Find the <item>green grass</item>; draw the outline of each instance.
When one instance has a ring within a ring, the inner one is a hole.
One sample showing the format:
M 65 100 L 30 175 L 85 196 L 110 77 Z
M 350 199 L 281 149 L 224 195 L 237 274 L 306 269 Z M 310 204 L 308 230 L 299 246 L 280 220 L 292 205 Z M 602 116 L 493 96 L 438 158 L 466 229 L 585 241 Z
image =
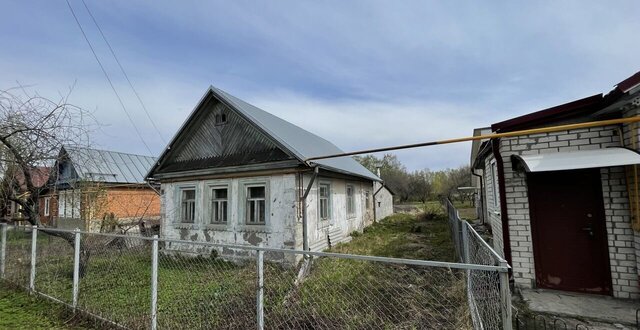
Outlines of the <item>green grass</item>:
M 451 270 L 323 257 L 314 259 L 309 272 L 302 283 L 295 284 L 298 268 L 269 262 L 265 262 L 265 321 L 267 327 L 311 329 L 319 326 L 334 328 L 403 328 L 407 329 L 467 327 L 468 323 L 462 273 Z M 158 308 L 158 324 L 160 328 L 212 328 L 231 329 L 255 327 L 256 271 L 254 259 L 241 265 L 214 258 L 162 254 L 159 261 Z M 94 242 L 86 273 L 80 283 L 79 305 L 82 309 L 132 328 L 147 328 L 149 323 L 150 297 L 150 246 L 141 246 L 119 250 L 114 247 L 104 248 L 104 242 Z M 365 229 L 364 233 L 354 234 L 351 242 L 335 246 L 331 252 L 403 258 L 453 261 L 454 257 L 446 220 L 440 207 L 435 204 L 430 208 L 431 216 L 399 214 L 387 218 Z M 61 239 L 47 240 L 39 250 L 36 289 L 67 302 L 71 299 L 72 249 Z M 10 277 L 24 275 L 28 267 L 28 259 L 18 254 L 24 250 L 24 240 L 16 236 L 8 246 L 8 260 L 25 259 L 9 271 Z
M 6 285 L 0 284 L 0 329 L 83 329 L 82 327 L 67 325 L 62 320 L 66 314 L 65 309 L 60 305 L 30 296 L 26 293 L 10 287 Z

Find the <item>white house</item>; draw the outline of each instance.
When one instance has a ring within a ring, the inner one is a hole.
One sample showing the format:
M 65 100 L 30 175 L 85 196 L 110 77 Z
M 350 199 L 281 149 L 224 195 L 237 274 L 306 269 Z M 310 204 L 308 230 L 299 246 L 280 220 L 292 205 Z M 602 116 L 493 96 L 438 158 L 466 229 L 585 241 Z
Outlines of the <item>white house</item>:
M 217 88 L 210 87 L 146 177 L 162 184 L 162 213 L 161 236 L 166 238 L 229 244 L 260 245 L 268 247 L 318 251 L 340 242 L 348 241 L 352 232 L 361 231 L 377 219 L 382 219 L 392 212 L 392 199 L 379 178 L 350 157 L 344 157 L 307 161 L 311 157 L 342 153 L 340 149 L 328 141 L 239 99 Z M 217 251 L 226 257 L 242 257 L 243 252 L 230 249 Z M 193 249 L 174 244 L 166 249 Z M 195 253 L 208 253 L 207 249 L 203 249 Z

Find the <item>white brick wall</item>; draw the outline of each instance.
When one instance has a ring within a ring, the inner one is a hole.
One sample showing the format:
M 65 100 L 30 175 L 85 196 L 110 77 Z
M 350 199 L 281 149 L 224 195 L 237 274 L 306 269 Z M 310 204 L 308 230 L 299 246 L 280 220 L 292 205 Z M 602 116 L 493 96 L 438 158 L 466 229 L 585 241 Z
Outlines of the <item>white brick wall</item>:
M 524 155 L 605 148 L 615 146 L 621 146 L 618 125 L 539 134 L 501 139 L 500 151 L 504 165 L 505 188 L 512 254 L 512 266 L 516 284 L 523 287 L 535 287 L 535 270 L 529 213 L 529 206 L 525 173 L 513 171 L 510 155 Z M 624 167 L 601 169 L 606 219 L 607 225 L 614 296 L 622 298 L 640 298 L 640 291 L 638 285 L 638 259 L 640 243 L 639 235 L 631 230 L 631 223 Z M 487 216 L 491 221 L 496 247 L 502 252 L 502 233 L 499 215 L 494 215 L 493 203 L 489 200 L 493 195 L 489 168 L 492 157 L 487 157 L 485 165 L 485 184 L 487 191 Z

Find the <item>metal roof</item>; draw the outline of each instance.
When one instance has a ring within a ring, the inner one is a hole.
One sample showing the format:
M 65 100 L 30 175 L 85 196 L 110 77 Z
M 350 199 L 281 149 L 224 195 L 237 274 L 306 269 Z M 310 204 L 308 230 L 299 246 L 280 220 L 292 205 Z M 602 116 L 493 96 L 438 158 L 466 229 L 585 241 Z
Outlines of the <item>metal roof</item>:
M 246 102 L 217 88 L 210 86 L 211 90 L 218 96 L 224 99 L 238 111 L 242 113 L 262 129 L 284 146 L 300 160 L 304 160 L 311 157 L 342 153 L 342 150 L 329 141 L 284 120 Z M 363 166 L 350 156 L 328 159 L 314 160 L 313 162 L 326 169 L 347 174 L 355 175 L 374 180 L 381 180 L 377 176 Z
M 640 155 L 636 152 L 625 148 L 615 147 L 611 148 L 565 152 L 548 153 L 536 155 L 511 155 L 515 160 L 524 167 L 527 172 L 538 172 L 568 170 L 617 166 L 640 164 Z
M 187 123 L 194 118 L 196 113 L 210 94 L 236 111 L 274 140 L 288 152 L 302 162 L 308 158 L 330 154 L 342 153 L 343 151 L 330 142 L 316 135 L 265 111 L 240 99 L 220 89 L 210 86 L 198 105 L 174 137 L 159 159 L 161 162 L 176 141 L 181 131 L 187 127 Z M 378 177 L 352 158 L 347 156 L 338 158 L 317 160 L 312 162 L 324 169 L 335 172 L 362 177 L 373 180 L 380 181 Z M 153 176 L 153 170 L 147 176 Z
M 84 180 L 105 182 L 112 183 L 145 183 L 145 175 L 152 167 L 156 160 L 154 157 L 88 148 L 74 147 L 65 146 L 63 149 L 68 156 L 79 178 Z

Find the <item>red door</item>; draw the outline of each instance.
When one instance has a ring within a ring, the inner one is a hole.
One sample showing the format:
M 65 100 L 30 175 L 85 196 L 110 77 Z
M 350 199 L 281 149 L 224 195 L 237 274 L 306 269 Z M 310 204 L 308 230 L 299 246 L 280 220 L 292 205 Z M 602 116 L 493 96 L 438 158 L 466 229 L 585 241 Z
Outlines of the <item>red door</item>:
M 527 178 L 528 185 L 537 287 L 600 294 L 611 294 L 611 281 L 601 181 L 599 169 L 530 173 Z

